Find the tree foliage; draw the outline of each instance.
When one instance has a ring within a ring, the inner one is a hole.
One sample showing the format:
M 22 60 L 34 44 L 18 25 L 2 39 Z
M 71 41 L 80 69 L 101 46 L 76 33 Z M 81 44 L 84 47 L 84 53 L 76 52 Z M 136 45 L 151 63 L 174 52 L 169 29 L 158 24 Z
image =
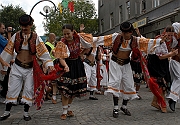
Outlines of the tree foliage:
M 20 30 L 19 21 L 19 17 L 24 14 L 25 14 L 25 12 L 19 5 L 13 6 L 12 4 L 10 5 L 5 6 L 1 5 L 2 9 L 0 11 L 0 22 L 4 23 L 6 27 L 12 27 L 16 30 L 14 32 L 18 31 Z M 35 26 L 33 26 L 33 29 L 35 29 Z
M 75 30 L 78 32 L 79 32 L 79 28 L 80 24 L 84 24 L 85 26 L 85 30 L 84 32 L 88 33 L 92 33 L 93 35 L 97 34 L 98 30 L 98 22 L 97 15 L 95 11 L 95 6 L 94 4 L 89 2 L 85 2 L 84 0 L 78 0 L 74 3 L 74 7 L 75 9 L 73 13 L 68 10 L 70 9 L 63 8 L 63 12 L 61 13 L 58 11 L 56 11 L 56 13 L 52 15 L 47 17 L 46 22 L 44 25 L 45 31 L 50 33 L 51 32 L 55 33 L 58 36 L 62 36 L 62 27 L 63 25 L 68 23 L 73 25 Z

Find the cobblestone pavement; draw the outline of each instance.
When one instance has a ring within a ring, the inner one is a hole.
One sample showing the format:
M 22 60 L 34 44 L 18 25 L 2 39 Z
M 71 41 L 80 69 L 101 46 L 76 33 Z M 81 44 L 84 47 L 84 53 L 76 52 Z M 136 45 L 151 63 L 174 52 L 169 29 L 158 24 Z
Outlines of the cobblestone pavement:
M 141 95 L 142 99 L 143 100 L 133 100 L 128 103 L 128 108 L 132 115 L 133 116 L 128 116 L 124 115 L 120 110 L 119 114 L 120 113 L 118 118 L 113 118 L 112 115 L 113 106 L 112 95 L 110 94 L 106 95 L 108 96 L 100 95 L 96 95 L 96 97 L 100 100 L 90 100 L 89 101 L 88 96 L 81 98 L 82 99 L 77 98 L 73 101 L 72 108 L 74 111 L 75 116 L 69 118 L 69 117 L 65 120 L 61 120 L 60 117 L 62 110 L 61 102 L 58 95 L 58 103 L 56 104 L 52 104 L 51 101 L 45 101 L 45 102 L 41 110 L 35 110 L 34 106 L 30 108 L 30 114 L 32 118 L 32 120 L 28 121 L 24 121 L 23 118 L 23 106 L 21 105 L 16 106 L 12 107 L 11 114 L 11 115 L 8 119 L 4 121 L 0 121 L 0 125 L 179 125 L 180 123 L 180 105 L 176 103 L 176 110 L 177 111 L 173 112 L 168 108 L 168 112 L 166 113 L 162 113 L 156 109 L 150 106 L 150 105 L 152 98 L 152 94 L 146 87 L 145 89 L 145 85 L 142 85 L 139 94 Z M 0 106 L 0 114 L 3 114 L 5 106 L 5 105 L 1 103 Z M 121 105 L 122 99 L 120 99 L 119 102 L 119 108 Z

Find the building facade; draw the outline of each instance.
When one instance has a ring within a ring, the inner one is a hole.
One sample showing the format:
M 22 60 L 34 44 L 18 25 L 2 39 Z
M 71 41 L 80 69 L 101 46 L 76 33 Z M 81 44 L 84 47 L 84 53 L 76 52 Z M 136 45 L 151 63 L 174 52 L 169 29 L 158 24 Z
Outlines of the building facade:
M 138 27 L 139 28 L 142 35 L 148 38 L 153 38 L 163 32 L 165 27 L 172 24 L 174 22 L 180 22 L 180 0 L 99 0 L 98 6 L 99 24 L 99 35 L 102 35 L 111 34 L 115 32 L 120 32 L 120 24 L 125 21 L 129 21 L 129 22 L 133 23 L 134 27 Z

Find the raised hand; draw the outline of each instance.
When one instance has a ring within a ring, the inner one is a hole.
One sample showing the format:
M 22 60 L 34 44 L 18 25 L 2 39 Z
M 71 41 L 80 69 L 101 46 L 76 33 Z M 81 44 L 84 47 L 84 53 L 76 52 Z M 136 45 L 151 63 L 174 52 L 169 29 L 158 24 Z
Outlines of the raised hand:
M 83 32 L 84 28 L 85 30 L 84 24 L 80 24 L 80 32 Z

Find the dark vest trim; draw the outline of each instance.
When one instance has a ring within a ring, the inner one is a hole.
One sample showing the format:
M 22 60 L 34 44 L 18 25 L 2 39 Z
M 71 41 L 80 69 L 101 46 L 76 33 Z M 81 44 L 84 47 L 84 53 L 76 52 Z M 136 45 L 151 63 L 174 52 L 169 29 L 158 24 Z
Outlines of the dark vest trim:
M 30 37 L 28 39 L 28 43 L 29 51 L 31 55 L 35 55 L 36 53 L 36 44 L 37 34 L 32 32 L 31 31 Z M 16 53 L 19 53 L 21 50 L 24 39 L 22 35 L 22 32 L 20 31 L 16 33 L 14 45 L 15 45 L 15 49 Z

